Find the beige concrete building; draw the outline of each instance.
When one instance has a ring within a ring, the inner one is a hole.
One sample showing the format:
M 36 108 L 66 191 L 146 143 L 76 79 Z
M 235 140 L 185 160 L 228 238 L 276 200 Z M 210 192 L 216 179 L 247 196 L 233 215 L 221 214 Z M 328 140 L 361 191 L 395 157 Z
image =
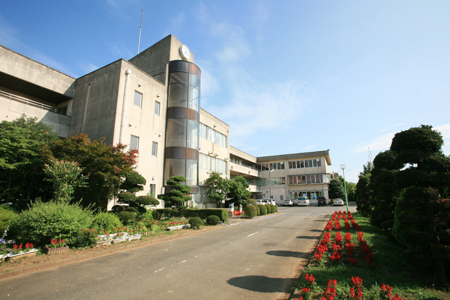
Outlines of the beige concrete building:
M 170 176 L 179 175 L 186 177 L 186 184 L 191 186 L 193 200 L 191 205 L 201 207 L 212 207 L 204 192 L 203 184 L 211 172 L 218 172 L 228 179 L 240 175 L 245 177 L 255 198 L 269 197 L 267 181 L 269 176 L 266 166 L 275 166 L 275 170 L 270 174 L 272 181 L 272 194 L 277 201 L 305 193 L 312 196 L 327 195 L 328 167 L 331 163 L 328 151 L 282 155 L 258 158 L 230 146 L 229 125 L 202 109 L 200 104 L 201 86 L 201 70 L 194 62 L 194 56 L 187 47 L 170 34 L 154 45 L 129 60 L 120 59 L 79 78 L 74 78 L 4 47 L 0 46 L 0 120 L 12 121 L 23 114 L 37 118 L 44 123 L 51 125 L 62 139 L 72 134 L 85 133 L 93 140 L 104 137 L 107 144 L 122 143 L 128 145 L 128 149 L 139 151 L 137 171 L 148 181 L 142 194 L 150 193 L 156 195 L 164 192 L 164 183 Z M 311 159 L 313 167 L 288 168 L 293 162 L 304 161 L 308 166 Z M 314 184 L 310 181 L 314 174 Z M 112 198 L 110 206 L 115 204 Z

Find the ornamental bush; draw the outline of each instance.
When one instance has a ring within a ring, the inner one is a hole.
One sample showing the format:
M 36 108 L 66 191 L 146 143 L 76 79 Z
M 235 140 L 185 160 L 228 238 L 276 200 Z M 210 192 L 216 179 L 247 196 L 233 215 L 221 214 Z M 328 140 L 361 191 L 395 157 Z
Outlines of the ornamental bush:
M 204 225 L 204 223 L 202 219 L 198 217 L 192 217 L 191 219 L 190 217 L 189 224 L 190 224 L 192 229 L 196 229 L 199 228 Z
M 116 228 L 122 227 L 123 225 L 118 216 L 112 213 L 108 212 L 101 212 L 94 217 L 93 224 L 93 228 L 106 230 L 109 232 L 111 232 Z
M 267 209 L 267 213 L 270 214 L 275 212 L 275 210 L 274 205 L 270 204 L 268 204 L 266 205 Z
M 260 204 L 256 206 L 259 207 L 260 211 L 260 215 L 267 215 L 267 210 L 266 205 L 265 205 Z
M 249 205 L 244 208 L 244 210 L 245 214 L 250 218 L 254 218 L 257 214 L 257 206 L 255 205 Z
M 218 216 L 214 215 L 211 215 L 207 217 L 207 223 L 210 225 L 216 225 L 220 223 L 220 218 Z
M 15 239 L 19 242 L 27 242 L 31 241 L 38 246 L 49 245 L 52 239 L 65 239 L 67 244 L 72 245 L 76 242 L 78 236 L 81 235 L 82 231 L 91 227 L 93 220 L 92 212 L 84 209 L 78 204 L 73 204 L 49 202 L 45 203 L 38 200 L 30 204 L 29 209 L 20 213 L 11 226 L 10 233 L 10 237 Z
M 120 220 L 123 224 L 123 225 L 127 225 L 132 224 L 136 219 L 136 215 L 137 217 L 138 213 L 133 211 L 122 211 L 117 214 L 117 215 Z
M 2 234 L 8 227 L 13 221 L 16 216 L 18 215 L 12 208 L 0 206 L 0 234 Z
M 256 216 L 262 215 L 261 214 L 261 213 L 260 209 L 258 205 L 255 205 L 256 211 Z

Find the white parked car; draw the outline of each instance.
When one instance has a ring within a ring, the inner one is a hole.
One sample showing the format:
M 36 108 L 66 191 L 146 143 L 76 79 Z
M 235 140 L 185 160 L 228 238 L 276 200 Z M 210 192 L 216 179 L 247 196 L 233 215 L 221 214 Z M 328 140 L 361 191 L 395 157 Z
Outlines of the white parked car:
M 257 204 L 267 205 L 268 204 L 276 205 L 276 203 L 273 199 L 265 198 L 267 199 L 257 200 Z
M 337 198 L 333 200 L 333 204 L 334 206 L 341 205 L 339 206 L 344 206 L 344 201 L 342 199 L 338 198 Z
M 296 200 L 297 202 L 297 206 L 310 206 L 310 200 L 306 197 L 300 197 Z
M 293 206 L 294 205 L 293 201 L 289 200 L 284 200 L 282 203 L 283 206 Z

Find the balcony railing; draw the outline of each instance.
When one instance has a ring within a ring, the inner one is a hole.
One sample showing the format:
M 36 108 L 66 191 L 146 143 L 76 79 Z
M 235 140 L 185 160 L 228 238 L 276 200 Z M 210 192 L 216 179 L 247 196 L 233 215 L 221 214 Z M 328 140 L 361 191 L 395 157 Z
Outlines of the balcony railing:
M 1 96 L 5 98 L 23 103 L 31 106 L 36 107 L 62 115 L 70 116 L 70 112 L 67 112 L 67 109 L 58 108 L 50 105 L 45 104 L 23 97 L 19 96 L 3 91 L 0 90 L 0 96 Z

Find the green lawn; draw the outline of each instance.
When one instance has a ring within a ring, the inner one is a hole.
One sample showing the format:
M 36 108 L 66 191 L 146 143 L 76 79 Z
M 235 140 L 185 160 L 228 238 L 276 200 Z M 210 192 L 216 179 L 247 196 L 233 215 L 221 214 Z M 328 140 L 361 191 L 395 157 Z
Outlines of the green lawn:
M 356 230 L 352 227 L 350 231 L 352 236 L 351 242 L 355 244 L 354 258 L 358 259 L 358 264 L 354 266 L 348 262 L 344 245 L 342 251 L 342 261 L 332 261 L 328 258 L 332 253 L 331 245 L 334 241 L 335 235 L 334 222 L 328 249 L 319 264 L 313 255 L 308 266 L 304 270 L 301 278 L 297 285 L 298 290 L 306 286 L 305 274 L 313 274 L 316 283 L 308 295 L 312 299 L 320 299 L 330 279 L 337 279 L 336 294 L 336 299 L 348 299 L 351 285 L 351 277 L 360 277 L 363 281 L 362 291 L 365 299 L 382 299 L 381 284 L 386 284 L 392 287 L 392 296 L 398 295 L 404 299 L 450 299 L 448 292 L 433 289 L 432 280 L 432 272 L 418 269 L 408 263 L 405 258 L 405 249 L 387 238 L 380 229 L 371 225 L 368 219 L 363 217 L 358 213 L 354 213 L 353 218 L 360 227 L 366 241 L 374 255 L 373 260 L 374 266 L 370 267 L 359 247 Z M 348 232 L 344 226 L 344 220 L 340 219 L 342 237 Z

